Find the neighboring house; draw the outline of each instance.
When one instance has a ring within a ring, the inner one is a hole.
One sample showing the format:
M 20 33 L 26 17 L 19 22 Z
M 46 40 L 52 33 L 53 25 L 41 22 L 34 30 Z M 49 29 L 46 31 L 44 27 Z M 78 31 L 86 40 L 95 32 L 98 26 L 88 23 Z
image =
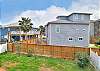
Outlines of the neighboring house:
M 90 29 L 90 37 L 94 37 L 94 24 L 95 20 L 90 20 L 90 25 L 89 23 Z
M 99 36 L 100 38 L 100 19 L 96 20 L 91 20 L 90 25 L 90 43 L 95 43 L 99 41 L 100 41 L 98 38 Z
M 50 45 L 57 45 L 61 46 L 65 45 L 68 46 L 72 46 L 87 47 L 89 44 L 89 37 L 90 39 L 89 35 L 91 34 L 89 34 L 90 28 L 89 30 L 90 16 L 92 14 L 88 13 L 73 13 L 68 16 L 58 16 L 56 21 L 54 21 L 48 22 L 48 23 L 45 27 L 47 39 L 47 43 Z
M 91 20 L 90 25 L 90 36 L 96 37 L 100 36 L 100 19 L 96 20 Z
M 94 36 L 96 37 L 100 37 L 100 19 L 99 19 L 95 21 L 94 24 Z
M 20 34 L 21 36 L 21 40 L 24 40 L 25 38 L 26 33 L 25 33 L 21 31 L 20 30 L 20 25 L 17 24 L 19 23 L 11 23 L 13 24 L 4 25 L 3 29 L 2 33 L 1 31 L 3 37 L 7 37 L 9 42 L 10 40 L 11 42 L 12 37 L 15 41 L 19 41 L 20 39 Z M 39 37 L 37 36 L 41 33 L 38 31 L 37 32 L 37 28 L 32 28 L 32 30 L 27 33 L 28 38 Z M 10 36 L 9 38 L 8 36 L 8 32 Z

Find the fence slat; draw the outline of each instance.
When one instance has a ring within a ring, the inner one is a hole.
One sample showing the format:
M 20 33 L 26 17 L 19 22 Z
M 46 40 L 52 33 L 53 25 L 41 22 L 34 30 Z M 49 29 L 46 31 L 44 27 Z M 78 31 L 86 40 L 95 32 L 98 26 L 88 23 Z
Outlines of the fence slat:
M 30 49 L 33 54 L 46 56 L 60 58 L 73 59 L 75 58 L 75 53 L 78 52 L 83 52 L 90 53 L 90 48 L 86 47 L 88 48 L 78 47 L 61 46 L 47 45 L 41 45 L 35 44 L 24 42 L 20 42 L 19 46 L 20 44 L 20 52 L 28 53 Z M 14 52 L 18 51 L 16 49 L 16 48 L 15 44 L 11 43 L 8 43 L 8 50 Z M 96 48 L 92 48 L 92 50 L 98 52 L 98 55 L 100 55 L 100 49 Z

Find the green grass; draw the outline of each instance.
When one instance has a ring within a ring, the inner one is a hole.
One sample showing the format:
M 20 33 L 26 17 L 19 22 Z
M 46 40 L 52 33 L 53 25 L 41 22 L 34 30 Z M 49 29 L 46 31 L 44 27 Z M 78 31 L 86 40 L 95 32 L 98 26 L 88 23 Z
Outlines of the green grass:
M 100 48 L 100 45 L 90 44 L 89 43 L 89 47 L 92 48 Z
M 75 61 L 60 59 L 55 58 L 41 57 L 43 56 L 39 57 L 41 56 L 36 56 L 28 57 L 25 55 L 18 56 L 18 55 L 10 53 L 5 53 L 7 54 L 0 54 L 0 65 L 1 67 L 6 69 L 8 71 L 40 71 L 40 69 L 41 67 L 48 68 L 52 69 L 52 71 L 94 71 L 93 68 L 94 67 L 88 67 L 84 69 L 79 68 Z

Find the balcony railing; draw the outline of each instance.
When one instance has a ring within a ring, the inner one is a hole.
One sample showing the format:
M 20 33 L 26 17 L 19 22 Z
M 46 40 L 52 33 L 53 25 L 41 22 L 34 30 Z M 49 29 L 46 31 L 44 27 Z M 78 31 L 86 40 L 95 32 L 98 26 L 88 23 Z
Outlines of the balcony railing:
M 11 31 L 11 34 L 26 34 L 25 32 L 21 31 Z M 26 33 L 29 34 L 40 34 L 40 32 L 38 31 L 30 31 Z

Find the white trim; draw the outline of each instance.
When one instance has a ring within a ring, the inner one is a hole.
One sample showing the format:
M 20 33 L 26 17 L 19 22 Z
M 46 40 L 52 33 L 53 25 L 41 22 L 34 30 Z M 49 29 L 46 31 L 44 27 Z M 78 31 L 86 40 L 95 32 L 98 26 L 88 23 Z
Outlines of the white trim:
M 50 33 L 50 40 L 49 38 L 50 43 L 49 43 L 51 46 L 51 23 L 50 25 L 50 29 L 49 27 Z

